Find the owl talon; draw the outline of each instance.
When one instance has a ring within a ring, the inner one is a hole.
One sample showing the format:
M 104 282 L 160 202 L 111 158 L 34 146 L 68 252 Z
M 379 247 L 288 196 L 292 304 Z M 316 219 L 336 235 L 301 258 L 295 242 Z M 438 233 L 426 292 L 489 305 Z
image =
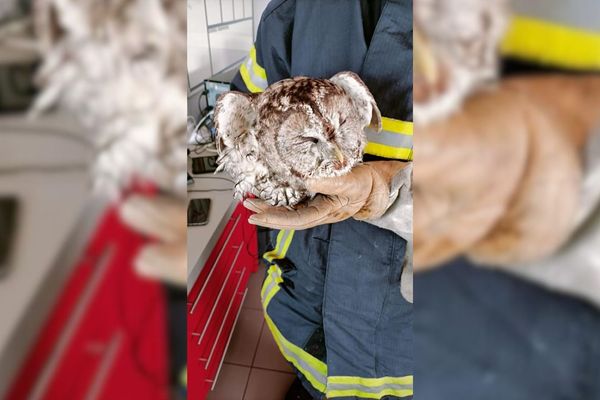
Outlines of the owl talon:
M 294 199 L 294 189 L 290 188 L 286 188 L 285 191 L 286 205 L 293 203 Z

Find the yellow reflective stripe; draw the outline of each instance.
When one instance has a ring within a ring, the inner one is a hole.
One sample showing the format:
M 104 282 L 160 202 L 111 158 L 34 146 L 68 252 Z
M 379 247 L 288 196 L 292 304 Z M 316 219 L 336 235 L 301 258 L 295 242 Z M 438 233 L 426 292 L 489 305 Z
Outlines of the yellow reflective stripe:
M 413 396 L 413 375 L 398 377 L 366 378 L 347 376 L 334 376 L 328 377 L 327 389 L 326 394 L 328 398 L 352 396 L 363 398 L 379 399 L 385 396 L 390 395 L 400 397 Z
M 264 282 L 263 283 L 261 291 L 261 299 L 264 299 L 267 291 L 272 282 L 276 282 L 275 276 L 279 273 L 279 268 L 274 264 L 269 268 L 267 276 Z
M 280 231 L 277 236 L 275 248 L 272 250 L 263 254 L 263 258 L 268 261 L 272 261 L 272 260 L 278 253 L 281 246 L 281 240 L 285 233 L 285 230 L 280 230 Z
M 266 310 L 271 300 L 280 289 L 279 284 L 284 281 L 281 277 L 281 271 L 279 267 L 275 264 L 271 266 L 268 272 L 269 274 L 265 280 L 261 292 L 261 298 L 264 309 Z
M 413 135 L 413 122 L 405 121 L 384 117 L 382 117 L 382 126 L 383 130 L 401 134 L 408 135 Z
M 247 89 L 253 93 L 256 93 L 264 91 L 268 85 L 266 71 L 258 63 L 256 57 L 256 50 L 255 46 L 252 46 L 249 55 L 245 60 L 240 67 L 240 73 Z
M 263 299 L 263 304 L 265 308 L 269 306 L 268 305 L 277 292 L 281 289 L 280 288 L 278 284 L 275 284 L 274 286 L 269 292 Z
M 412 160 L 413 154 L 412 145 L 413 127 L 413 123 L 409 121 L 404 121 L 386 117 L 382 117 L 382 132 L 376 133 L 368 132 L 369 141 L 365 148 L 365 153 L 381 157 L 404 160 Z M 398 134 L 403 136 L 396 136 Z
M 277 265 L 272 265 L 269 269 L 269 274 L 263 285 L 261 294 L 264 311 L 265 319 L 272 334 L 283 356 L 298 369 L 317 390 L 324 392 L 326 387 L 326 382 L 327 366 L 322 362 L 292 343 L 287 340 L 277 328 L 269 316 L 266 311 L 271 300 L 280 289 L 280 286 L 274 282 L 281 279 L 281 271 Z
M 263 283 L 261 291 L 261 299 L 263 299 L 263 302 L 266 306 L 270 300 L 269 296 L 275 287 L 277 287 L 279 283 L 283 282 L 283 279 L 281 277 L 281 271 L 279 267 L 275 264 L 269 268 L 267 277 Z M 269 298 L 269 301 L 265 300 Z
M 332 376 L 328 378 L 328 383 L 341 384 L 356 384 L 367 387 L 377 387 L 388 384 L 405 385 L 413 385 L 413 375 L 406 375 L 408 376 L 396 377 L 365 378 L 361 377 L 347 376 Z
M 188 380 L 187 377 L 187 367 L 183 367 L 179 375 L 179 382 L 181 386 L 186 387 L 187 387 Z
M 380 399 L 385 396 L 407 397 L 413 395 L 413 390 L 403 389 L 399 390 L 387 389 L 380 392 L 375 393 L 363 392 L 359 390 L 351 389 L 346 390 L 333 390 L 327 392 L 327 398 L 346 397 L 355 397 L 373 399 Z
M 280 257 L 277 257 L 277 259 L 281 259 L 284 258 L 290 246 L 295 231 L 294 230 L 290 230 L 284 243 Z
M 245 84 L 249 91 L 253 93 L 263 92 L 263 89 L 255 85 L 252 81 L 250 77 L 245 63 L 243 63 L 240 68 L 240 73 Z
M 540 63 L 552 66 L 584 70 L 600 69 L 600 32 L 596 32 L 574 28 L 525 16 L 515 16 L 512 21 L 509 30 L 502 43 L 501 50 L 504 55 Z
M 250 51 L 250 57 L 252 61 L 253 70 L 255 74 L 256 75 L 260 77 L 266 81 L 267 77 L 265 69 L 260 66 L 257 61 L 256 56 L 256 49 L 253 45 Z
M 326 387 L 327 365 L 287 340 L 277 328 L 265 310 L 265 320 L 283 356 L 298 369 L 314 388 L 321 392 L 325 392 Z
M 280 268 L 276 264 L 272 264 L 269 268 L 267 277 L 264 282 L 261 291 L 261 296 L 265 319 L 270 330 L 280 351 L 285 358 L 296 367 L 317 390 L 324 392 L 326 387 L 327 366 L 322 362 L 292 343 L 287 340 L 277 328 L 267 313 L 267 308 L 271 300 L 280 289 L 279 282 L 283 281 Z M 278 235 L 275 249 L 264 254 L 263 257 L 271 261 L 284 258 L 292 241 L 295 230 L 281 230 Z
M 275 263 L 269 267 L 268 273 L 261 290 L 261 298 L 266 310 L 266 307 L 279 288 L 278 284 L 284 280 L 281 277 L 281 271 L 277 265 Z M 274 249 L 264 254 L 263 258 L 270 262 L 274 260 L 283 259 L 286 255 L 294 235 L 295 230 L 280 230 L 277 236 L 276 245 Z
M 264 259 L 270 262 L 276 259 L 280 259 L 284 258 L 287 252 L 292 240 L 294 234 L 294 230 L 280 230 L 277 237 L 276 244 L 275 248 L 272 250 L 263 254 Z
M 413 150 L 408 148 L 401 148 L 384 145 L 379 143 L 369 142 L 365 148 L 365 153 L 387 158 L 405 160 L 412 160 L 413 156 Z

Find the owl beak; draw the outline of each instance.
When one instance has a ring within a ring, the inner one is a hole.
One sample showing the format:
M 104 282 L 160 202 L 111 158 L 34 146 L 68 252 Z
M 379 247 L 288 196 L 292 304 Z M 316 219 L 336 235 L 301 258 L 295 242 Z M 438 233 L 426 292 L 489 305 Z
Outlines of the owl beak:
M 336 159 L 342 164 L 343 164 L 345 159 L 343 154 L 339 147 L 335 144 L 333 144 L 333 148 Z
M 440 72 L 439 64 L 430 46 L 428 41 L 424 38 L 419 29 L 415 26 L 414 31 L 414 38 L 415 46 L 413 46 L 415 66 L 415 72 L 423 77 L 426 83 L 431 86 L 435 86 L 440 79 Z

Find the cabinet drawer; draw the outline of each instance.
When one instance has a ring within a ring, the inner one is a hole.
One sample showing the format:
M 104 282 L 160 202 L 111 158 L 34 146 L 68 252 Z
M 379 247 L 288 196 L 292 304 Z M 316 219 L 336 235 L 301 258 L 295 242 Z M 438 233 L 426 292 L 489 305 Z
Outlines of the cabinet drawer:
M 240 204 L 233 213 L 203 269 L 188 296 L 188 398 L 196 400 L 204 399 L 215 383 L 246 293 L 246 288 L 250 274 L 257 270 L 256 237 L 255 227 L 247 223 L 249 212 Z
M 240 213 L 234 211 L 231 217 L 226 224 L 224 229 L 214 247 L 191 290 L 188 295 L 188 315 L 196 317 L 197 313 L 197 309 L 201 299 L 206 295 L 206 291 L 210 289 L 214 276 L 218 269 L 217 266 L 223 264 L 232 259 L 232 253 L 233 247 L 240 243 L 242 239 L 243 233 L 241 226 L 245 222 Z

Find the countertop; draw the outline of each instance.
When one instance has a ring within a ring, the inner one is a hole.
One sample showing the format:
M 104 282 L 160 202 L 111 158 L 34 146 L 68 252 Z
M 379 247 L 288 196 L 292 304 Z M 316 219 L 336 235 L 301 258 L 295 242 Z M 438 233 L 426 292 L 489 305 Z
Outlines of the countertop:
M 16 231 L 7 270 L 0 279 L 0 314 L 2 318 L 0 325 L 0 399 L 2 397 L 37 334 L 44 319 L 68 272 L 68 267 L 72 264 L 69 260 L 77 256 L 77 243 L 86 237 L 79 232 L 77 241 L 72 242 L 74 231 L 78 227 L 82 229 L 82 213 L 87 209 L 86 224 L 92 219 L 88 207 L 91 203 L 88 167 L 93 157 L 92 149 L 72 119 L 56 115 L 46 116 L 34 121 L 27 120 L 23 115 L 3 116 L 0 120 L 0 196 L 17 198 L 18 203 Z
M 192 175 L 194 183 L 188 186 L 188 199 L 208 198 L 212 200 L 209 213 L 208 224 L 201 226 L 189 226 L 187 239 L 188 259 L 188 269 L 187 290 L 190 291 L 201 271 L 215 244 L 238 203 L 233 197 L 233 183 L 228 175 L 224 173 L 205 173 L 207 174 Z M 215 153 L 205 153 L 194 154 L 193 157 L 209 156 Z

